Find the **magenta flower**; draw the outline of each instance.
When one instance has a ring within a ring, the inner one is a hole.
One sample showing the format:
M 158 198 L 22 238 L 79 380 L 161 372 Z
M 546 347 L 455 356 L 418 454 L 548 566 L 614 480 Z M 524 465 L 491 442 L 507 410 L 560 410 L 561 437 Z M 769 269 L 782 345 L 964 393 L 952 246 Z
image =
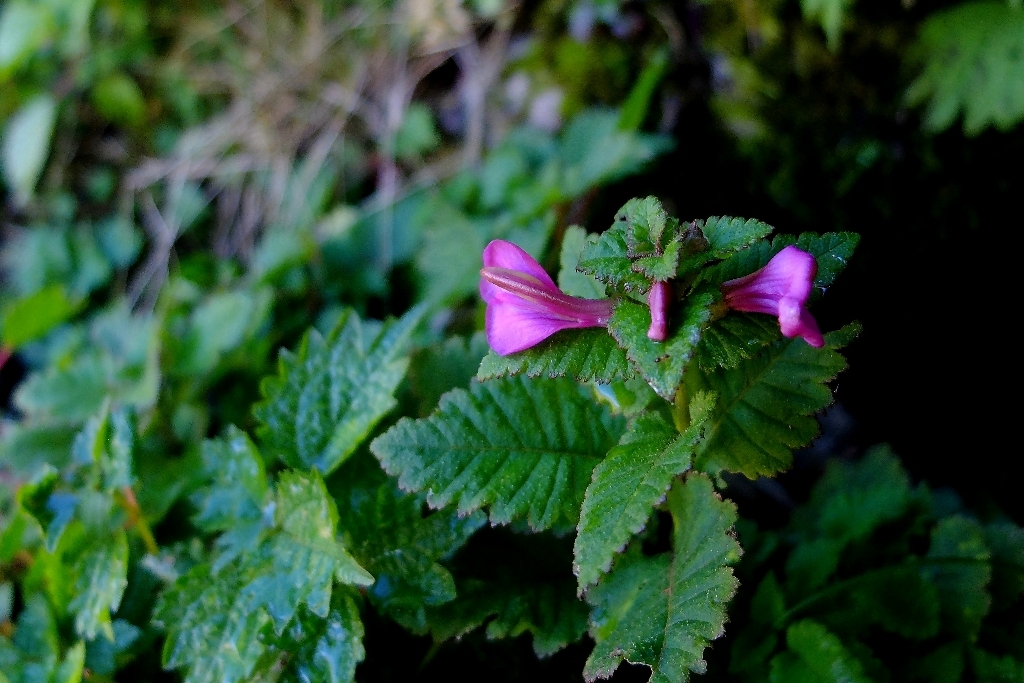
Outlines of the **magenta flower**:
M 648 303 L 651 314 L 651 323 L 647 335 L 651 339 L 655 341 L 665 341 L 667 334 L 667 315 L 666 310 L 671 289 L 666 281 L 654 281 L 648 297 Z
M 794 246 L 787 246 L 772 258 L 765 267 L 749 275 L 725 282 L 721 286 L 726 304 L 733 310 L 768 314 L 777 316 L 784 336 L 791 338 L 799 336 L 812 346 L 821 347 L 825 344 L 822 335 L 814 319 L 805 307 L 813 286 L 817 265 L 814 256 Z
M 488 244 L 483 253 L 484 267 L 481 271 L 480 293 L 487 306 L 485 327 L 489 345 L 499 355 L 508 355 L 531 347 L 562 329 L 606 326 L 613 306 L 609 300 L 590 300 L 568 296 L 558 288 L 537 261 L 516 245 L 502 240 L 494 240 Z

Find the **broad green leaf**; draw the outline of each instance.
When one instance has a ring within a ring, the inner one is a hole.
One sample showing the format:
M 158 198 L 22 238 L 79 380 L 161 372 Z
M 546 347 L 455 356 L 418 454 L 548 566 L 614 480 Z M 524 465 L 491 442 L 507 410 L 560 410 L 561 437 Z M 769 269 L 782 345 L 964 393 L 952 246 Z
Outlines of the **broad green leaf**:
M 943 628 L 954 634 L 972 641 L 977 638 L 982 622 L 991 605 L 991 598 L 988 589 L 992 574 L 990 563 L 991 554 L 985 542 L 984 530 L 978 522 L 965 516 L 955 515 L 940 520 L 933 530 L 931 544 L 926 557 L 927 562 L 922 570 L 925 576 L 936 585 L 939 595 Z
M 356 667 L 366 654 L 363 645 L 364 630 L 357 603 L 348 590 L 338 590 L 326 619 L 320 619 L 305 613 L 295 627 L 290 628 L 286 635 L 289 642 L 276 644 L 289 653 L 285 680 L 297 680 L 306 683 L 352 683 Z
M 341 526 L 347 547 L 360 564 L 373 574 L 377 581 L 367 591 L 367 596 L 376 608 L 413 632 L 422 633 L 427 629 L 427 609 L 453 600 L 456 596 L 455 581 L 451 574 L 440 562 L 454 554 L 476 530 L 486 523 L 486 516 L 480 512 L 461 517 L 452 509 L 438 511 L 423 516 L 423 495 L 403 494 L 372 457 L 360 455 L 343 470 L 340 478 L 344 478 L 330 492 L 338 502 Z
M 409 362 L 404 353 L 407 341 L 424 310 L 417 307 L 398 320 L 387 323 L 377 333 L 365 328 L 354 313 L 348 312 L 343 316 L 336 331 L 325 340 L 315 329 L 309 332 L 296 352 L 281 351 L 279 375 L 265 379 L 260 389 L 265 399 L 254 410 L 260 425 L 259 433 L 267 448 L 289 465 L 298 468 L 316 468 L 328 474 L 344 461 L 364 439 L 376 423 L 397 404 L 393 394 L 404 376 Z
M 976 135 L 990 125 L 1007 132 L 1024 118 L 1024 11 L 1005 0 L 984 0 L 962 3 L 930 14 L 920 29 L 916 53 L 923 56 L 923 70 L 907 91 L 907 100 L 913 104 L 927 103 L 924 126 L 934 132 L 949 128 L 962 112 L 964 118 L 963 129 L 969 135 Z
M 663 500 L 674 478 L 689 469 L 696 444 L 702 434 L 703 423 L 710 401 L 705 397 L 696 397 L 692 404 L 697 413 L 688 428 L 681 434 L 662 413 L 652 410 L 642 413 L 634 420 L 618 444 L 597 467 L 583 503 L 574 550 L 574 568 L 581 593 L 610 568 L 614 555 L 621 552 L 630 539 L 645 527 L 653 507 Z
M 260 328 L 268 317 L 272 301 L 272 294 L 268 289 L 263 288 L 253 291 L 233 291 L 214 293 L 200 303 L 189 318 L 187 331 L 183 335 L 180 357 L 175 359 L 175 373 L 187 376 L 201 376 L 211 372 L 224 354 L 240 345 Z
M 718 396 L 718 401 L 706 427 L 706 438 L 699 446 L 695 467 L 707 471 L 723 470 L 742 473 L 750 478 L 774 474 L 789 467 L 794 449 L 806 444 L 818 433 L 818 425 L 812 415 L 831 403 L 832 395 L 826 384 L 846 367 L 846 362 L 836 349 L 845 344 L 857 328 L 849 326 L 843 330 L 826 335 L 826 347 L 814 349 L 801 339 L 779 341 L 732 369 L 696 370 L 687 373 L 685 386 L 688 393 L 694 395 L 699 391 L 714 391 Z
M 56 121 L 57 103 L 51 94 L 40 94 L 32 98 L 8 119 L 3 135 L 2 160 L 3 175 L 8 185 L 12 190 L 17 204 L 24 205 L 31 199 L 49 153 L 51 139 Z
M 691 294 L 675 311 L 668 321 L 668 338 L 662 342 L 652 340 L 646 335 L 652 321 L 649 308 L 624 298 L 616 305 L 608 325 L 608 330 L 625 352 L 632 365 L 648 382 L 657 393 L 667 400 L 673 400 L 689 361 L 711 316 L 711 307 L 715 298 L 709 294 Z
M 74 589 L 75 597 L 68 606 L 68 610 L 75 613 L 75 631 L 82 639 L 91 640 L 99 634 L 112 641 L 114 637 L 111 622 L 111 614 L 117 610 L 127 584 L 128 566 L 128 547 L 126 534 L 122 530 L 107 537 L 97 539 L 77 558 L 74 570 L 77 576 Z
M 767 236 L 773 231 L 773 227 L 755 219 L 746 219 L 727 216 L 716 216 L 703 220 L 698 220 L 696 224 L 708 242 L 709 250 L 718 257 L 722 257 L 732 252 L 739 251 L 751 245 Z
M 581 227 L 573 225 L 567 228 L 563 237 L 560 255 L 560 267 L 557 280 L 559 288 L 568 295 L 590 299 L 598 299 L 605 298 L 605 286 L 598 280 L 577 270 L 577 265 L 582 251 L 586 245 L 596 242 L 600 237 L 595 234 L 589 234 Z
M 703 369 L 712 369 L 719 367 L 726 369 L 734 368 L 744 360 L 754 356 L 771 343 L 778 341 L 781 335 L 776 317 L 766 315 L 740 312 L 731 312 L 710 324 L 703 332 L 696 353 L 697 359 Z
M 329 617 L 334 583 L 366 586 L 374 580 L 337 541 L 337 510 L 317 473 L 282 472 L 276 488 L 274 528 L 257 548 L 240 555 L 216 572 L 210 564 L 200 564 L 177 580 L 160 598 L 154 612 L 154 620 L 169 632 L 164 649 L 164 666 L 188 669 L 187 682 L 232 682 L 246 679 L 269 647 L 262 637 L 271 632 L 281 637 L 302 607 L 323 620 Z
M 33 424 L 29 422 L 5 424 L 0 444 L 0 461 L 21 477 L 31 477 L 44 465 L 62 467 L 68 460 L 76 431 L 74 426 L 42 424 Z
M 820 624 L 810 619 L 791 625 L 787 632 L 787 642 L 789 649 L 773 658 L 771 665 L 770 683 L 872 683 L 860 661 L 844 647 L 841 640 Z
M 79 308 L 68 297 L 62 285 L 50 285 L 34 293 L 11 302 L 4 308 L 2 320 L 2 345 L 14 349 L 41 337 L 57 326 L 71 318 Z
M 591 328 L 575 330 L 564 330 L 531 348 L 524 351 L 506 356 L 501 356 L 491 351 L 482 359 L 476 378 L 481 381 L 514 375 L 524 374 L 528 377 L 571 377 L 579 381 L 593 380 L 606 383 L 621 379 L 631 378 L 635 373 L 624 353 L 605 329 Z
M 583 497 L 593 469 L 621 434 L 623 421 L 590 400 L 576 383 L 566 379 L 546 380 L 507 378 L 471 385 L 469 391 L 457 389 L 442 397 L 437 413 L 420 421 L 404 418 L 370 445 L 387 472 L 398 477 L 402 489 L 426 492 L 427 502 L 435 509 L 454 503 L 461 515 L 489 506 L 490 521 L 497 525 L 524 518 L 533 529 L 566 529 L 576 525 Z
M 586 595 L 592 606 L 591 629 L 596 645 L 584 668 L 584 678 L 588 681 L 610 677 L 623 659 L 652 667 L 651 683 L 665 683 L 689 680 L 691 673 L 703 673 L 706 669 L 703 652 L 710 642 L 723 634 L 726 615 L 725 609 L 738 585 L 729 566 L 738 560 L 741 550 L 731 531 L 736 518 L 735 505 L 721 500 L 706 475 L 693 475 L 669 493 L 668 506 L 673 518 L 673 551 L 647 558 L 635 550 L 624 555 L 609 574 Z

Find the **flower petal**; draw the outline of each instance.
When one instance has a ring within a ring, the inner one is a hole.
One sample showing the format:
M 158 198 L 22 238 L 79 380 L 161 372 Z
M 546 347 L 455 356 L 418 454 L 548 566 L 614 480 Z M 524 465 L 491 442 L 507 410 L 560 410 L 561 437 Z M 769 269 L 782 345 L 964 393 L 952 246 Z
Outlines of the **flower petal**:
M 535 259 L 515 244 L 502 240 L 492 240 L 483 251 L 483 262 L 485 267 L 498 267 L 521 272 L 533 276 L 554 290 L 558 289 L 555 283 Z
M 588 326 L 579 321 L 569 319 L 539 310 L 511 294 L 498 290 L 500 293 L 496 299 L 489 302 L 486 311 L 485 326 L 488 343 L 493 350 L 500 355 L 506 355 L 530 348 L 551 335 L 563 329 Z

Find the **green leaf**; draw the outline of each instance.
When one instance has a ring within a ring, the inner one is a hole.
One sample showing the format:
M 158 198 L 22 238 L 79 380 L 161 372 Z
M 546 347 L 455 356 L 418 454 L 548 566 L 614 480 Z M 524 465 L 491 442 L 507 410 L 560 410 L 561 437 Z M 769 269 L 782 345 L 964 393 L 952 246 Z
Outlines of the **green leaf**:
M 746 219 L 727 216 L 714 216 L 704 220 L 698 220 L 696 224 L 708 242 L 711 253 L 720 258 L 725 256 L 732 252 L 739 251 L 761 240 L 773 231 L 773 227 L 755 219 Z
M 770 683 L 871 683 L 860 661 L 844 647 L 841 641 L 820 624 L 811 620 L 805 620 L 792 625 L 787 631 L 787 642 L 789 649 L 773 658 L 771 664 Z
M 1009 656 L 1000 656 L 975 647 L 970 650 L 972 668 L 978 683 L 1016 683 L 1024 679 L 1024 662 Z
M 666 46 L 654 53 L 646 64 L 622 105 L 619 120 L 619 128 L 624 131 L 636 131 L 641 128 L 648 114 L 655 91 L 667 72 L 669 61 L 669 51 Z
M 146 122 L 146 103 L 142 91 L 133 79 L 124 72 L 115 71 L 98 80 L 92 88 L 91 100 L 98 113 L 105 119 L 121 126 L 136 127 Z
M 696 353 L 697 359 L 703 369 L 712 369 L 719 367 L 726 369 L 735 368 L 742 361 L 754 356 L 767 346 L 779 340 L 781 336 L 777 319 L 768 315 L 738 312 L 733 311 L 715 321 L 703 331 Z
M 991 597 L 987 589 L 992 575 L 989 561 L 991 554 L 985 542 L 984 530 L 976 520 L 960 515 L 954 515 L 940 520 L 933 530 L 931 542 L 926 558 L 930 560 L 921 571 L 938 588 L 943 628 L 954 634 L 972 641 L 977 638 L 982 622 L 991 605 Z
M 597 242 L 588 242 L 580 253 L 577 269 L 581 272 L 592 276 L 602 282 L 628 292 L 646 293 L 651 287 L 651 281 L 642 274 L 633 271 L 629 253 L 624 216 L 621 222 L 617 214 L 615 224 L 601 235 Z
M 605 330 L 598 328 L 573 330 L 564 330 L 531 348 L 524 351 L 506 356 L 501 356 L 491 351 L 482 360 L 476 376 L 480 381 L 521 374 L 531 377 L 545 376 L 551 378 L 568 376 L 580 381 L 595 381 L 607 383 L 620 379 L 629 379 L 636 373 L 615 340 Z
M 489 351 L 484 332 L 478 332 L 468 338 L 456 336 L 450 337 L 443 342 L 424 349 L 415 354 L 410 365 L 409 376 L 410 389 L 416 398 L 417 416 L 427 416 L 436 408 L 441 395 L 454 388 L 467 386 L 476 374 L 482 359 Z
M 363 645 L 364 630 L 357 603 L 349 591 L 337 590 L 330 612 L 325 620 L 307 617 L 301 620 L 301 629 L 290 629 L 288 634 L 295 644 L 285 648 L 295 654 L 289 660 L 284 680 L 297 680 L 306 683 L 352 683 L 356 667 L 366 654 Z
M 847 12 L 853 4 L 853 0 L 801 0 L 801 6 L 805 19 L 818 22 L 825 34 L 829 49 L 834 52 L 838 50 L 843 30 L 843 26 Z
M 455 571 L 457 578 L 457 599 L 428 611 L 430 631 L 436 643 L 458 638 L 486 624 L 485 635 L 490 640 L 515 638 L 524 633 L 532 634 L 534 652 L 540 657 L 546 657 L 583 637 L 587 629 L 589 607 L 575 596 L 576 581 L 570 573 L 571 549 L 567 538 L 557 538 L 552 535 L 525 535 L 505 528 L 485 529 L 475 541 L 474 552 L 460 553 Z
M 437 643 L 460 637 L 486 624 L 486 635 L 489 640 L 515 638 L 524 633 L 531 633 L 533 640 L 533 648 L 538 657 L 546 657 L 581 639 L 586 632 L 588 612 L 586 604 L 576 598 L 573 581 L 548 580 L 527 582 L 514 575 L 510 575 L 499 581 L 468 580 L 459 584 L 458 599 L 431 611 L 430 621 L 432 633 Z
M 81 641 L 67 649 L 61 661 L 60 656 L 60 643 L 55 620 L 45 597 L 39 592 L 26 597 L 25 605 L 18 617 L 11 640 L 0 634 L 0 663 L 2 674 L 9 676 L 10 683 L 78 683 L 82 680 L 85 647 Z
M 436 128 L 430 108 L 419 102 L 410 105 L 394 138 L 394 152 L 398 157 L 408 160 L 417 160 L 423 155 L 432 151 L 440 144 L 441 138 Z
M 609 574 L 586 595 L 592 606 L 591 629 L 596 645 L 584 668 L 584 678 L 588 681 L 610 677 L 623 659 L 652 667 L 651 683 L 665 683 L 689 680 L 691 673 L 704 673 L 707 663 L 702 659 L 704 649 L 724 632 L 727 604 L 734 594 L 738 584 L 729 565 L 737 561 L 741 552 L 731 530 L 736 519 L 735 505 L 720 500 L 707 476 L 693 475 L 669 493 L 668 506 L 673 518 L 673 552 L 646 558 L 635 550 L 624 555 Z
M 618 444 L 597 467 L 583 503 L 574 550 L 574 571 L 578 577 L 580 593 L 610 568 L 614 555 L 620 552 L 631 538 L 645 527 L 653 507 L 663 500 L 674 478 L 689 469 L 696 444 L 702 434 L 704 415 L 699 415 L 681 435 L 672 422 L 659 412 L 650 410 L 638 415 Z M 710 408 L 706 397 L 695 397 L 692 405 Z
M 398 320 L 387 323 L 376 333 L 366 329 L 354 313 L 346 312 L 334 333 L 325 340 L 315 329 L 309 332 L 296 353 L 281 351 L 279 376 L 265 379 L 260 389 L 265 400 L 253 410 L 260 425 L 259 433 L 266 445 L 288 465 L 299 468 L 316 468 L 325 473 L 331 472 L 346 459 L 363 440 L 377 422 L 398 404 L 392 395 L 405 374 L 409 360 L 403 353 L 412 330 L 419 322 L 423 309 L 417 307 Z
M 254 335 L 267 319 L 272 302 L 272 295 L 269 289 L 261 288 L 254 291 L 231 291 L 214 293 L 198 304 L 189 319 L 187 332 L 183 334 L 181 355 L 176 360 L 174 370 L 177 374 L 194 377 L 210 373 L 224 354 L 237 347 Z
M 6 3 L 0 12 L 0 81 L 5 81 L 10 74 L 25 65 L 36 51 L 51 37 L 53 30 L 53 22 L 52 9 L 47 4 L 25 0 L 13 0 Z
M 559 288 L 568 295 L 590 299 L 601 299 L 606 297 L 605 286 L 598 280 L 577 270 L 577 265 L 581 254 L 586 245 L 594 243 L 600 238 L 595 234 L 588 234 L 582 227 L 572 225 L 567 228 L 563 237 L 560 255 L 560 267 L 557 280 Z
M 57 103 L 51 94 L 40 94 L 31 99 L 9 118 L 3 135 L 2 164 L 5 180 L 14 193 L 16 204 L 25 205 L 31 199 L 49 153 L 50 143 L 56 121 Z
M 113 641 L 109 641 L 105 638 L 99 638 L 89 641 L 86 645 L 85 665 L 94 674 L 110 676 L 134 657 L 131 649 L 143 633 L 141 629 L 122 619 L 117 619 L 112 622 Z
M 715 298 L 709 294 L 692 294 L 684 300 L 682 306 L 677 306 L 668 324 L 668 338 L 662 342 L 651 340 L 647 335 L 651 322 L 649 307 L 624 299 L 618 302 L 608 323 L 608 330 L 618 343 L 623 347 L 630 362 L 658 394 L 667 400 L 673 400 L 689 361 L 711 316 L 711 307 Z
M 347 546 L 355 558 L 375 576 L 376 582 L 367 591 L 367 596 L 376 608 L 413 632 L 424 633 L 427 628 L 427 609 L 453 600 L 456 596 L 455 581 L 451 574 L 440 562 L 454 554 L 476 530 L 486 523 L 486 516 L 479 512 L 460 517 L 455 510 L 442 510 L 423 516 L 423 495 L 406 494 L 400 491 L 393 480 L 386 476 L 374 459 L 367 454 L 351 461 L 341 475 L 344 480 L 331 490 L 339 505 L 340 520 Z
M 826 336 L 826 347 L 814 349 L 801 339 L 778 341 L 755 357 L 745 360 L 736 368 L 689 372 L 686 376 L 686 392 L 693 395 L 700 391 L 714 391 L 718 396 L 718 401 L 706 428 L 706 439 L 699 445 L 696 468 L 707 471 L 723 470 L 742 473 L 751 478 L 774 474 L 790 467 L 793 449 L 807 444 L 818 432 L 818 424 L 811 416 L 831 403 L 832 395 L 826 384 L 847 366 L 837 350 L 857 328 L 850 326 Z
M 302 607 L 323 620 L 329 617 L 334 582 L 366 586 L 374 580 L 337 541 L 337 510 L 316 470 L 309 474 L 287 471 L 281 473 L 276 492 L 274 528 L 255 549 L 239 555 L 217 572 L 209 564 L 200 564 L 181 577 L 160 598 L 154 611 L 154 621 L 169 631 L 164 650 L 164 666 L 189 669 L 187 682 L 240 681 L 251 674 L 258 660 L 268 651 L 264 636 L 272 632 L 280 637 L 293 622 Z
M 575 527 L 583 497 L 594 467 L 615 442 L 622 430 L 622 420 L 596 404 L 571 380 L 532 380 L 508 378 L 471 385 L 469 391 L 457 389 L 442 397 L 437 413 L 420 421 L 404 418 L 370 445 L 387 473 L 399 477 L 399 485 L 406 490 L 427 492 L 427 502 L 436 509 L 453 503 L 463 515 L 488 505 L 491 523 L 501 524 L 524 518 L 534 529 Z
M 74 589 L 75 597 L 68 606 L 68 610 L 75 613 L 75 631 L 82 639 L 91 640 L 101 633 L 110 641 L 114 639 L 110 615 L 117 610 L 127 585 L 128 563 L 128 547 L 126 534 L 122 530 L 105 538 L 97 539 L 76 560 L 74 569 L 76 580 Z
M 992 553 L 992 568 L 993 574 L 991 587 L 993 598 L 993 606 L 1004 608 L 1009 607 L 1024 595 L 1024 529 L 1007 520 L 1002 520 L 985 525 L 986 543 Z
M 907 100 L 912 104 L 927 103 L 924 126 L 934 132 L 949 128 L 961 113 L 964 117 L 963 130 L 973 137 L 990 125 L 1007 132 L 1024 118 L 1024 12 L 1004 0 L 983 1 L 962 3 L 930 14 L 920 30 L 916 53 L 923 56 L 923 70 L 907 91 Z
M 79 307 L 68 298 L 63 286 L 59 285 L 50 285 L 34 293 L 11 302 L 4 307 L 2 319 L 2 345 L 12 349 L 16 349 L 43 336 L 55 327 L 71 318 Z

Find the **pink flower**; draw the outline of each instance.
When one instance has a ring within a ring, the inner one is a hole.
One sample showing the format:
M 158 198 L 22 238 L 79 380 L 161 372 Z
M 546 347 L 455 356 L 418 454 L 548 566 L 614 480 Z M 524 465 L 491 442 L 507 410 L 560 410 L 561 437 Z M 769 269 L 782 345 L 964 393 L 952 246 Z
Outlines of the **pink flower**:
M 671 289 L 666 281 L 654 281 L 648 297 L 648 304 L 650 309 L 652 322 L 646 336 L 655 341 L 665 341 L 667 334 L 667 319 L 666 310 Z
M 770 314 L 778 317 L 782 334 L 790 338 L 801 336 L 810 346 L 823 347 L 824 341 L 816 322 L 805 307 L 813 286 L 813 281 L 817 268 L 814 256 L 794 246 L 787 246 L 772 258 L 766 266 L 752 274 L 723 283 L 721 287 L 725 297 L 725 303 L 733 310 Z
M 613 306 L 609 300 L 590 300 L 568 296 L 560 290 L 537 262 L 518 246 L 504 240 L 494 240 L 488 244 L 483 253 L 484 267 L 481 271 L 480 293 L 487 305 L 485 328 L 489 345 L 497 354 L 506 355 L 527 349 L 562 329 L 606 326 Z

